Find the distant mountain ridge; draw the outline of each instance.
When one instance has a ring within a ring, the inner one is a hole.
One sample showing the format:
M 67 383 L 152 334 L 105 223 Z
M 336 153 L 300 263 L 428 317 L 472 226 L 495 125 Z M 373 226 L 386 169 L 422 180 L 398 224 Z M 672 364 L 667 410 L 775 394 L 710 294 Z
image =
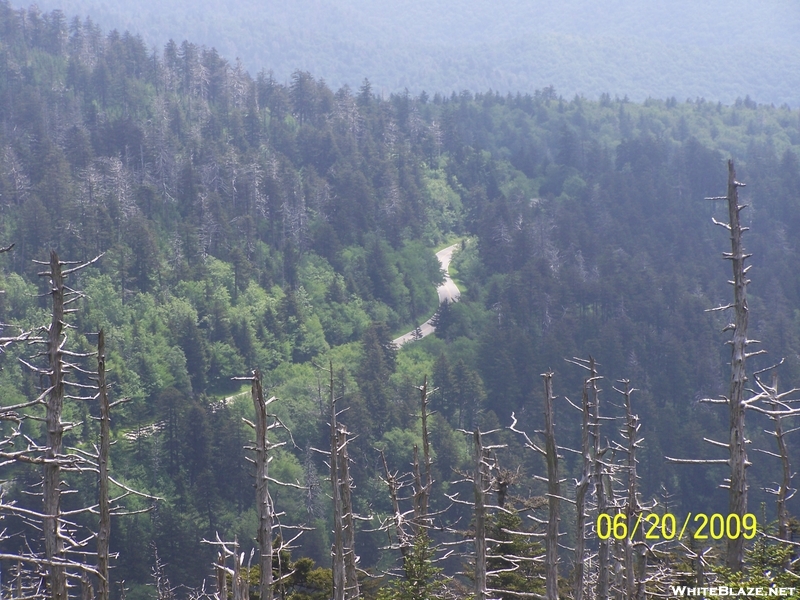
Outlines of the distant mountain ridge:
M 685 0 L 658 4 L 621 0 L 605 3 L 571 0 L 556 5 L 543 2 L 506 2 L 501 13 L 493 3 L 482 0 L 462 4 L 450 1 L 393 3 L 356 1 L 303 0 L 289 4 L 269 1 L 215 2 L 200 0 L 189 5 L 173 0 L 156 4 L 143 0 L 111 5 L 93 0 L 74 0 L 67 6 L 60 0 L 41 0 L 37 5 L 43 10 L 62 9 L 70 19 L 73 14 L 88 15 L 105 29 L 115 28 L 141 35 L 147 44 L 161 49 L 169 39 L 187 39 L 215 47 L 224 57 L 239 58 L 250 73 L 271 69 L 279 81 L 287 81 L 294 69 L 307 70 L 324 79 L 335 89 L 346 83 L 355 89 L 367 77 L 375 90 L 386 94 L 403 90 L 447 93 L 464 90 L 530 93 L 550 85 L 567 98 L 577 94 L 596 99 L 602 92 L 638 100 L 676 96 L 680 100 L 699 97 L 728 104 L 747 95 L 761 103 L 800 105 L 800 43 L 795 32 L 800 30 L 800 6 L 787 0 L 762 3 L 746 0 L 698 3 Z M 15 0 L 16 7 L 29 3 Z

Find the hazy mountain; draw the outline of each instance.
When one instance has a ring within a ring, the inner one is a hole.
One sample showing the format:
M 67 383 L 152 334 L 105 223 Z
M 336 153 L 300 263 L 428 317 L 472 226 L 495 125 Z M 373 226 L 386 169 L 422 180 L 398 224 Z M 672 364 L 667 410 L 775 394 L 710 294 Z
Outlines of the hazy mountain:
M 560 98 L 550 88 L 531 94 L 469 93 L 431 97 L 401 93 L 376 98 L 375 88 L 333 89 L 309 73 L 250 76 L 216 51 L 198 47 L 193 36 L 151 54 L 141 39 L 56 13 L 16 12 L 0 0 L 0 247 L 0 322 L 29 331 L 48 321 L 42 298 L 52 287 L 38 273 L 51 248 L 70 261 L 104 257 L 72 281 L 85 295 L 69 318 L 68 357 L 83 368 L 72 373 L 90 394 L 95 332 L 105 330 L 113 398 L 131 399 L 113 413 L 110 466 L 125 483 L 164 499 L 152 513 L 114 520 L 111 550 L 121 552 L 110 577 L 129 586 L 128 600 L 151 600 L 155 550 L 172 585 L 196 588 L 210 573 L 218 548 L 200 540 L 237 538 L 245 555 L 255 540 L 259 521 L 245 446 L 253 437 L 254 403 L 239 377 L 258 368 L 291 437 L 276 430 L 271 476 L 309 486 L 270 493 L 284 524 L 313 526 L 294 551 L 286 597 L 328 599 L 332 506 L 325 495 L 328 466 L 317 451 L 331 439 L 323 373 L 313 365 L 332 365 L 342 422 L 352 433 L 353 504 L 381 518 L 396 514 L 375 448 L 385 449 L 386 469 L 403 473 L 423 443 L 418 419 L 419 382 L 429 381 L 433 461 L 430 506 L 448 530 L 473 518 L 463 504 L 448 509 L 452 475 L 472 469 L 468 441 L 457 430 L 493 430 L 516 419 L 521 431 L 540 430 L 544 405 L 540 374 L 553 370 L 557 394 L 580 398 L 586 373 L 563 358 L 593 356 L 604 379 L 602 437 L 612 450 L 604 460 L 624 483 L 628 469 L 619 427 L 623 413 L 613 386 L 624 376 L 637 388 L 632 404 L 641 423 L 637 470 L 642 506 L 668 506 L 669 515 L 722 515 L 727 503 L 724 465 L 672 465 L 664 456 L 723 458 L 727 451 L 703 442 L 731 436 L 726 412 L 698 400 L 730 393 L 727 315 L 706 310 L 729 301 L 729 267 L 720 259 L 729 237 L 711 219 L 725 220 L 728 208 L 702 199 L 725 192 L 727 156 L 737 161 L 751 264 L 749 335 L 769 354 L 747 360 L 749 373 L 781 360 L 781 390 L 800 382 L 800 236 L 800 115 L 800 111 L 743 100 L 727 106 L 707 101 Z M 626 11 L 628 25 L 610 13 L 551 11 L 536 18 L 541 34 L 521 35 L 532 14 L 521 9 L 495 31 L 486 5 L 452 15 L 452 27 L 437 37 L 447 7 L 377 13 L 296 4 L 270 26 L 284 37 L 258 36 L 295 59 L 288 40 L 350 48 L 352 60 L 325 63 L 371 76 L 466 80 L 469 68 L 488 80 L 503 75 L 515 86 L 527 76 L 522 63 L 556 79 L 569 66 L 582 69 L 581 83 L 621 95 L 638 76 L 642 90 L 658 81 L 671 94 L 672 71 L 731 96 L 750 78 L 784 90 L 779 66 L 794 54 L 776 55 L 772 64 L 702 34 L 694 6 L 667 9 L 696 25 L 666 37 L 655 16 Z M 48 445 L 44 409 L 37 401 L 43 380 L 27 369 L 35 349 L 6 339 L 0 356 L 1 556 L 44 551 L 28 516 L 42 514 L 37 461 L 12 460 Z M 776 512 L 768 490 L 783 472 L 774 452 L 767 416 L 754 411 L 747 416 L 749 507 L 770 520 Z M 460 302 L 437 311 L 436 334 L 395 351 L 390 341 L 434 313 L 441 274 L 434 250 L 461 239 L 451 275 L 462 285 Z M 520 475 L 508 499 L 543 496 L 544 461 L 508 435 L 496 463 Z M 90 551 L 97 520 L 73 507 L 94 505 L 97 480 L 90 471 L 65 473 L 64 509 Z M 63 415 L 77 424 L 64 434 L 64 446 L 88 456 L 99 442 L 94 403 L 66 398 Z M 401 562 L 372 522 L 357 526 L 355 549 L 365 570 Z M 756 538 L 747 568 L 754 578 L 784 571 L 785 550 Z M 559 400 L 556 411 L 559 446 L 577 448 L 583 438 L 581 415 Z M 752 13 L 740 37 L 771 29 L 776 45 L 791 43 L 789 20 L 771 24 Z M 582 453 L 565 452 L 559 466 L 568 496 L 583 470 Z M 429 38 L 430 58 L 408 48 L 401 64 L 381 48 L 398 48 L 413 36 Z M 498 589 L 540 594 L 539 577 L 517 572 Z M 673 582 L 687 568 L 682 547 L 656 565 Z M 567 508 L 559 527 L 567 545 L 581 534 Z M 13 564 L 5 558 L 5 596 L 19 595 Z M 386 32 L 381 42 L 354 42 L 355 32 Z M 713 56 L 739 70 L 736 77 L 720 77 Z M 518 521 L 496 521 L 498 535 L 522 530 Z M 699 42 L 678 61 L 674 50 L 693 35 Z M 615 30 L 634 27 L 650 38 L 614 37 Z M 192 14 L 223 26 L 226 20 L 199 7 Z M 33 417 L 14 430 L 15 403 Z M 789 439 L 790 465 L 800 464 L 800 445 Z M 514 545 L 515 557 L 541 553 L 530 545 Z M 438 526 L 430 534 L 448 543 L 459 539 Z M 145 503 L 129 495 L 123 505 L 138 512 Z M 329 15 L 338 36 L 320 35 Z M 459 47 L 457 32 L 481 31 Z M 799 565 L 776 586 L 794 585 Z M 669 63 L 671 71 L 650 71 L 646 65 Z M 518 57 L 538 53 L 548 60 L 526 62 Z M 450 574 L 467 566 L 453 556 Z M 592 554 L 599 536 L 585 533 Z M 571 563 L 562 556 L 566 583 Z
M 450 92 L 464 89 L 530 92 L 551 85 L 568 98 L 577 93 L 593 98 L 604 92 L 639 100 L 649 97 L 703 98 L 728 102 L 748 95 L 759 102 L 800 105 L 800 45 L 796 33 L 800 28 L 800 6 L 789 0 L 756 1 L 746 0 L 698 2 L 683 0 L 664 2 L 566 0 L 560 3 L 512 0 L 500 8 L 492 1 L 412 0 L 400 4 L 383 0 L 298 0 L 290 3 L 268 0 L 211 1 L 131 0 L 123 4 L 94 0 L 40 0 L 41 10 L 61 9 L 68 15 L 88 15 L 105 29 L 116 28 L 140 34 L 148 45 L 162 48 L 168 39 L 188 39 L 214 47 L 229 60 L 240 59 L 249 71 L 273 70 L 277 79 L 285 82 L 295 69 L 308 70 L 337 88 L 344 83 L 356 88 L 366 76 L 377 91 Z

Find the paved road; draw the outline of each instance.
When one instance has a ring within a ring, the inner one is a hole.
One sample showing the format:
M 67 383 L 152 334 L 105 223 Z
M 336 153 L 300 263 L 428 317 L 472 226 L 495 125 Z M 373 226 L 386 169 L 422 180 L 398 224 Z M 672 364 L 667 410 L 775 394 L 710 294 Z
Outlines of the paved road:
M 440 305 L 445 301 L 456 302 L 460 296 L 460 292 L 455 284 L 450 277 L 449 272 L 449 267 L 454 251 L 461 245 L 458 243 L 437 252 L 436 256 L 445 272 L 445 280 L 437 289 L 438 296 Z M 432 323 L 430 319 L 422 324 L 419 329 L 421 336 L 413 330 L 393 340 L 394 344 L 399 347 L 407 343 L 427 336 L 433 333 L 435 329 Z

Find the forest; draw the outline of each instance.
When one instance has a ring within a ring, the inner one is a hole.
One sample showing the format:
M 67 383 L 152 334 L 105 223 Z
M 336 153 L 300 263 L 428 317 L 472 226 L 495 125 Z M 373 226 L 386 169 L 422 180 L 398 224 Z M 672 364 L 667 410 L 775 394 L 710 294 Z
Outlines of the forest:
M 93 0 L 39 0 L 40 10 L 62 9 L 81 16 L 89 15 L 105 29 L 140 33 L 147 47 L 161 49 L 170 38 L 214 47 L 232 63 L 238 60 L 252 73 L 271 68 L 280 83 L 288 83 L 294 70 L 309 71 L 336 90 L 346 84 L 356 89 L 367 76 L 379 96 L 408 90 L 414 95 L 454 90 L 522 92 L 553 86 L 568 98 L 579 92 L 595 99 L 605 92 L 640 101 L 650 97 L 704 98 L 729 104 L 748 94 L 759 102 L 800 106 L 800 55 L 796 33 L 800 26 L 800 13 L 794 0 L 772 0 L 766 4 L 752 0 L 671 0 L 665 3 L 616 0 L 610 4 L 581 0 L 506 0 L 501 11 L 492 0 L 407 0 L 402 3 L 379 0 L 240 0 L 224 2 L 213 0 L 128 0 L 122 4 Z M 28 8 L 28 0 L 11 0 L 14 8 Z
M 226 598 L 628 598 L 667 592 L 669 585 L 733 584 L 793 587 L 798 580 L 791 472 L 800 462 L 791 392 L 800 379 L 800 279 L 793 274 L 800 252 L 800 111 L 739 98 L 729 105 L 698 100 L 564 97 L 551 86 L 526 95 L 479 92 L 377 94 L 369 80 L 334 90 L 310 72 L 297 70 L 284 85 L 268 69 L 251 74 L 210 47 L 181 40 L 152 51 L 138 35 L 102 30 L 90 20 L 0 2 L 0 482 L 0 562 L 3 596 L 29 598 Z M 695 515 L 744 515 L 738 551 L 725 536 L 666 535 L 660 541 L 603 534 L 603 518 L 678 520 Z M 449 272 L 461 290 L 460 302 L 438 306 L 436 288 L 444 278 L 434 252 L 458 244 Z M 435 314 L 436 334 L 396 348 L 391 341 Z M 740 442 L 744 509 L 728 509 L 738 477 L 733 459 L 734 429 Z M 734 379 L 749 410 L 736 429 L 728 410 Z M 732 231 L 741 231 L 743 248 L 731 250 Z

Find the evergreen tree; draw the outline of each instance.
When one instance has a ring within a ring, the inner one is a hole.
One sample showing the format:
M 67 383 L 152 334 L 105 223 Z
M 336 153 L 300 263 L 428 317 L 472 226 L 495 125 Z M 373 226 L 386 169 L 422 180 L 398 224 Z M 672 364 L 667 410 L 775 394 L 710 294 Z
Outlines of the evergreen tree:
M 544 554 L 540 544 L 531 541 L 531 538 L 521 533 L 510 533 L 524 531 L 522 519 L 517 512 L 498 511 L 491 518 L 487 528 L 487 538 L 494 540 L 496 544 L 490 545 L 487 557 L 487 572 L 501 571 L 489 579 L 489 584 L 493 589 L 502 590 L 498 597 L 504 600 L 513 600 L 520 597 L 516 592 L 523 594 L 544 594 L 543 580 L 544 570 L 542 565 L 532 560 Z
M 371 420 L 370 433 L 378 438 L 384 432 L 391 428 L 396 418 L 395 411 L 390 401 L 390 390 L 387 385 L 389 378 L 395 369 L 397 351 L 392 342 L 389 330 L 385 323 L 372 323 L 363 334 L 361 343 L 362 347 L 362 357 L 358 372 L 357 380 L 360 392 Z M 362 436 L 368 432 L 361 432 Z
M 443 569 L 434 566 L 434 553 L 431 547 L 431 542 L 426 531 L 422 530 L 415 538 L 413 546 L 404 558 L 404 567 L 405 577 L 400 580 L 380 589 L 377 600 L 433 600 L 447 596 L 446 589 L 450 579 L 441 575 Z

